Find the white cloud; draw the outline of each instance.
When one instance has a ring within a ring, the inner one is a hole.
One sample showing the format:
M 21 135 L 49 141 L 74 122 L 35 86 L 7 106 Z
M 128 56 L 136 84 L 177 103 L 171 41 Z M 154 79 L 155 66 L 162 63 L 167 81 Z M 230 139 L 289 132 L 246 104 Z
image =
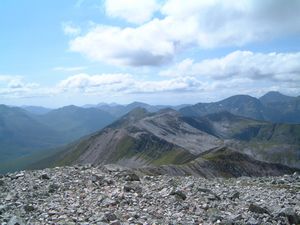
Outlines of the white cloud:
M 136 27 L 122 27 L 98 25 L 90 29 L 87 33 L 75 38 L 69 42 L 71 51 L 82 53 L 92 60 L 117 65 L 142 66 L 156 66 L 170 62 L 177 53 L 189 47 L 206 48 L 213 48 L 223 46 L 240 46 L 257 41 L 270 40 L 277 37 L 283 37 L 294 34 L 300 34 L 300 1 L 296 0 L 290 0 L 288 4 L 284 1 L 234 0 L 222 1 L 224 0 L 191 0 L 187 1 L 177 0 L 166 0 L 160 10 L 163 18 L 155 18 L 150 21 Z M 135 8 L 131 5 L 124 6 L 116 0 L 112 4 L 126 11 L 126 6 Z M 137 0 L 141 5 L 145 1 Z M 118 17 L 123 17 L 116 13 Z
M 91 74 L 81 73 L 73 75 L 61 80 L 52 86 L 43 86 L 36 83 L 26 82 L 22 77 L 12 76 L 0 76 L 0 96 L 2 99 L 23 98 L 34 98 L 41 97 L 50 99 L 55 97 L 57 100 L 65 98 L 75 103 L 78 96 L 83 99 L 87 96 L 97 99 L 105 97 L 106 101 L 109 101 L 113 98 L 117 100 L 126 98 L 132 101 L 139 99 L 150 99 L 157 104 L 162 104 L 161 99 L 164 99 L 165 104 L 171 103 L 175 104 L 179 103 L 204 102 L 218 100 L 237 94 L 249 94 L 258 97 L 268 91 L 275 90 L 280 91 L 286 94 L 299 95 L 300 85 L 299 76 L 294 76 L 292 80 L 276 80 L 279 78 L 261 79 L 255 79 L 254 76 L 240 76 L 234 75 L 229 79 L 220 79 L 212 74 L 204 75 L 197 75 L 166 77 L 160 80 L 152 80 L 147 77 L 143 77 L 126 73 L 98 74 Z M 287 62 L 291 60 L 291 57 L 286 57 Z M 199 66 L 194 61 L 192 66 Z M 184 64 L 189 64 L 187 59 Z M 229 70 L 228 75 L 233 75 Z
M 63 24 L 62 22 L 62 27 L 64 34 L 71 36 L 75 36 L 80 34 L 81 32 L 81 31 L 80 27 L 75 26 L 73 23 L 69 22 L 64 22 Z
M 81 74 L 76 74 L 78 75 L 71 76 L 66 79 L 61 81 L 57 86 L 57 89 L 61 92 L 79 92 L 87 94 L 112 93 L 116 94 L 117 91 L 119 94 L 130 93 L 147 93 L 170 92 L 187 92 L 200 90 L 201 86 L 201 82 L 196 79 L 192 77 L 175 78 L 166 80 L 154 81 L 141 80 L 135 79 L 133 75 L 129 74 L 101 74 L 97 75 Z
M 161 24 L 158 20 L 154 20 L 149 23 L 136 29 L 132 28 L 120 29 L 122 28 L 107 26 L 96 26 L 87 34 L 73 39 L 70 43 L 70 49 L 73 51 L 82 53 L 92 60 L 104 62 L 115 65 L 129 65 L 133 66 L 156 65 L 160 65 L 170 61 L 174 54 L 176 48 L 175 44 L 159 36 L 165 36 L 164 33 L 158 33 L 157 24 Z
M 133 78 L 128 74 L 111 74 L 91 75 L 82 73 L 82 74 L 73 75 L 59 82 L 57 86 L 58 90 L 65 92 L 72 92 L 72 91 L 85 93 L 100 92 L 110 92 L 124 90 L 131 87 L 134 82 Z
M 300 82 L 300 52 L 292 53 L 254 53 L 250 51 L 235 51 L 221 58 L 207 59 L 196 63 L 192 59 L 187 59 L 180 62 L 167 70 L 161 72 L 160 75 L 173 77 L 180 76 L 196 76 L 214 79 L 231 79 L 234 77 L 242 78 L 243 77 L 255 80 L 259 80 L 263 79 L 271 81 L 284 82 Z
M 120 18 L 132 23 L 139 24 L 143 23 L 150 20 L 152 17 L 154 12 L 158 10 L 159 8 L 159 4 L 155 1 L 157 0 L 106 0 L 105 2 L 105 6 L 106 12 L 109 16 L 116 17 Z
M 32 82 L 25 82 L 23 77 L 21 76 L 7 75 L 0 75 L 0 96 L 2 97 L 15 98 L 19 98 L 30 97 L 34 95 L 35 95 L 41 91 L 40 86 L 39 84 Z M 46 93 L 49 95 L 49 92 Z

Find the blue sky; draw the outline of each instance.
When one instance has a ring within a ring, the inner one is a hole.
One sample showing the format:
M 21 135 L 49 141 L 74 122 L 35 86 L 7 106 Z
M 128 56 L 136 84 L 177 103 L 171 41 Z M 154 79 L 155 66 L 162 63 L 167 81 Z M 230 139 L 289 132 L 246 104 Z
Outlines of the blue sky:
M 207 0 L 199 1 L 167 0 L 163 1 L 149 0 L 83 0 L 75 1 L 29 0 L 25 1 L 13 0 L 3 0 L 0 4 L 0 26 L 1 30 L 0 49 L 0 103 L 14 105 L 40 105 L 55 107 L 71 104 L 81 105 L 90 103 L 109 102 L 128 103 L 134 101 L 142 101 L 154 104 L 175 104 L 214 101 L 236 94 L 249 94 L 256 97 L 272 90 L 295 96 L 300 95 L 300 12 L 300 2 L 296 0 L 287 1 L 277 0 L 269 1 L 247 0 L 235 1 Z

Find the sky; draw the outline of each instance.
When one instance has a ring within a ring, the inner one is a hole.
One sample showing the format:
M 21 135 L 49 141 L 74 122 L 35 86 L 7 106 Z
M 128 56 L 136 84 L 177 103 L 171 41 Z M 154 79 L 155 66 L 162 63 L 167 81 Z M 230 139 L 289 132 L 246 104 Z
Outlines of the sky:
M 71 104 L 78 105 L 115 102 L 125 104 L 135 101 L 140 101 L 152 104 L 178 104 L 216 101 L 237 94 L 247 94 L 257 98 L 269 91 L 279 91 L 287 95 L 300 96 L 300 0 L 225 0 L 66 0 L 62 1 L 44 0 L 0 0 L 0 103 L 11 105 L 39 105 L 49 107 L 58 107 Z

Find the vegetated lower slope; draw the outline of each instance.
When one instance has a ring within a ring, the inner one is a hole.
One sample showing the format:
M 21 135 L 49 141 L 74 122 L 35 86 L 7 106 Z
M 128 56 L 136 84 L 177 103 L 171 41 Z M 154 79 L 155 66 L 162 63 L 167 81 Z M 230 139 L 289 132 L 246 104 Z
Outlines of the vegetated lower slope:
M 170 174 L 196 174 L 201 175 L 205 173 L 211 176 L 270 175 L 276 175 L 293 171 L 286 166 L 257 161 L 254 154 L 250 155 L 244 154 L 250 152 L 252 145 L 263 143 L 278 146 L 285 145 L 289 147 L 293 145 L 298 146 L 294 151 L 299 152 L 298 125 L 294 125 L 295 133 L 280 127 L 277 132 L 276 126 L 269 123 L 236 116 L 226 112 L 222 112 L 202 117 L 183 117 L 178 112 L 168 109 L 162 110 L 157 113 L 149 113 L 145 110 L 140 108 L 134 110 L 114 123 L 97 133 L 67 147 L 62 151 L 37 163 L 32 167 L 65 165 L 90 163 L 96 165 L 112 163 L 135 168 L 140 168 L 144 167 L 156 171 L 158 165 L 158 170 L 165 171 Z M 273 155 L 272 148 L 266 148 L 260 159 L 263 160 L 266 155 Z M 293 163 L 299 166 L 299 158 Z M 276 158 L 269 161 L 276 162 Z M 265 136 L 271 132 L 271 136 Z M 293 125 L 282 125 L 288 127 Z M 280 135 L 281 139 L 277 140 Z
M 296 124 L 287 124 L 273 123 L 255 120 L 248 118 L 237 116 L 227 112 L 221 112 L 201 117 L 184 117 L 184 120 L 191 125 L 196 127 L 210 134 L 220 138 L 226 143 L 226 145 L 252 156 L 257 159 L 265 161 L 283 164 L 296 167 L 300 167 L 300 125 Z
M 233 114 L 259 120 L 264 120 L 273 122 L 290 123 L 300 123 L 300 97 L 292 97 L 283 95 L 277 92 L 270 92 L 263 96 L 259 99 L 246 95 L 236 95 L 228 98 L 221 101 L 209 103 L 200 103 L 180 109 L 181 113 L 186 116 L 202 116 L 223 111 L 227 111 Z
M 252 176 L 276 176 L 282 174 L 289 174 L 295 171 L 300 171 L 300 169 L 291 168 L 287 166 L 279 164 L 265 162 L 256 160 L 248 155 L 233 150 L 227 147 L 220 147 L 207 152 L 206 152 L 194 160 L 182 165 L 163 165 L 156 167 L 149 167 L 139 168 L 138 170 L 147 174 L 152 175 L 162 175 L 166 174 L 171 175 L 199 175 L 207 178 L 216 177 L 229 177 Z

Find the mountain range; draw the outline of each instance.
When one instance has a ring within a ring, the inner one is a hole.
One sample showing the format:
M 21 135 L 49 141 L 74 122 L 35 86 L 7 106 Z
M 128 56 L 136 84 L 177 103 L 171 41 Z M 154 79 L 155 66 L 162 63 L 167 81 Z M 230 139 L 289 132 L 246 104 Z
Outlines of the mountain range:
M 209 114 L 223 111 L 227 111 L 233 114 L 251 118 L 253 119 L 269 121 L 277 123 L 300 123 L 300 97 L 292 97 L 283 95 L 278 92 L 270 92 L 258 99 L 247 95 L 236 95 L 220 101 L 211 103 L 200 103 L 182 108 L 179 110 L 183 115 L 190 116 L 201 116 Z
M 43 151 L 63 145 L 96 131 L 111 123 L 115 118 L 109 114 L 101 110 L 92 108 L 86 109 L 74 106 L 69 106 L 53 110 L 43 114 L 37 114 L 31 113 L 22 108 L 0 105 L 0 152 L 1 156 L 0 163 L 8 162 L 22 156 L 27 156 L 38 151 Z
M 141 108 L 137 108 L 102 130 L 92 135 L 70 145 L 54 155 L 40 161 L 35 167 L 46 166 L 57 166 L 79 164 L 91 164 L 96 165 L 113 164 L 140 169 L 144 172 L 159 174 L 185 175 L 190 174 L 208 176 L 215 176 L 270 175 L 278 175 L 285 171 L 289 171 L 288 166 L 300 168 L 299 160 L 300 134 L 300 125 L 276 124 L 237 116 L 227 112 L 221 112 L 201 117 L 186 117 L 171 109 L 165 109 L 155 113 L 151 113 Z
M 127 105 L 109 104 L 87 105 L 83 107 L 68 106 L 57 109 L 52 109 L 33 107 L 26 107 L 20 108 L 1 105 L 0 110 L 0 171 L 6 171 L 28 167 L 35 168 L 50 166 L 92 163 L 98 165 L 113 163 L 136 168 L 143 168 L 156 173 L 189 174 L 209 172 L 216 176 L 220 175 L 233 176 L 239 175 L 235 171 L 244 171 L 240 167 L 246 167 L 245 174 L 254 175 L 263 169 L 267 173 L 279 173 L 288 166 L 300 168 L 300 112 L 299 97 L 292 97 L 283 95 L 277 92 L 270 92 L 258 99 L 245 95 L 233 96 L 218 102 L 176 106 L 172 107 L 164 106 L 154 106 L 138 102 Z M 220 165 L 229 163 L 229 157 L 232 170 L 226 172 Z

